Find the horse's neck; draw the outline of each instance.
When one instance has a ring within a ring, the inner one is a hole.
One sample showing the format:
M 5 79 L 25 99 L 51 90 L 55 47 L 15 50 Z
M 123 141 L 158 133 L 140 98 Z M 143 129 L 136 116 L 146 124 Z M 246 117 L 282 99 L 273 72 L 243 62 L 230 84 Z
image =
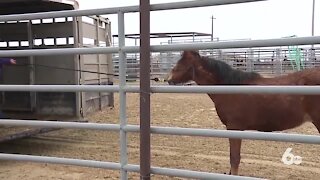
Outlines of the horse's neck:
M 195 65 L 195 69 L 193 73 L 193 80 L 199 85 L 217 85 L 221 84 L 226 85 L 229 83 L 227 82 L 225 82 L 220 78 L 212 72 L 209 71 L 201 65 L 197 65 L 196 67 Z M 252 78 L 244 79 L 239 83 L 244 84 L 256 84 L 257 79 L 259 82 L 261 79 L 265 79 L 265 78 L 261 76 L 257 76 Z
M 216 76 L 211 72 L 209 72 L 204 68 L 200 65 L 199 67 L 198 65 L 195 69 L 193 80 L 199 85 L 214 85 L 218 84 L 219 80 L 215 78 Z
M 204 85 L 208 86 L 213 85 L 217 85 L 219 84 L 219 80 L 215 78 L 216 76 L 211 72 L 206 71 L 204 68 L 200 67 L 195 69 L 194 77 L 193 80 L 195 81 L 197 85 Z M 220 100 L 223 99 L 223 95 L 217 94 L 212 94 L 208 93 L 208 95 L 213 102 L 215 103 L 219 103 Z

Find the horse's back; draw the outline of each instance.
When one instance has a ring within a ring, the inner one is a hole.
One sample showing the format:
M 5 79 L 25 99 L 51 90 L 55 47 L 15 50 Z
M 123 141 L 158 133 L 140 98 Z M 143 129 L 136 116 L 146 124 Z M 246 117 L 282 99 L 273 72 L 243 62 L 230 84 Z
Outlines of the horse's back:
M 311 68 L 296 72 L 284 75 L 274 77 L 260 78 L 256 79 L 251 82 L 249 82 L 249 84 L 254 85 L 320 85 L 320 67 L 314 67 L 316 68 Z
M 301 85 L 320 85 L 320 68 L 318 67 L 316 68 L 312 68 L 304 70 L 297 74 L 297 78 L 300 78 L 301 80 Z

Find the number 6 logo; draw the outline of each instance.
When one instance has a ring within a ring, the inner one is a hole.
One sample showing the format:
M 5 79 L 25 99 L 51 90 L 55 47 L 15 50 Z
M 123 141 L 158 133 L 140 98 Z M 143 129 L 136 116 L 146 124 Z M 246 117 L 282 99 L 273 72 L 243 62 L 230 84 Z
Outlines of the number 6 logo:
M 298 165 L 301 164 L 302 160 L 302 157 L 298 156 L 293 156 L 295 155 L 291 153 L 292 148 L 287 148 L 282 157 L 282 162 L 287 165 L 291 165 L 294 164 Z

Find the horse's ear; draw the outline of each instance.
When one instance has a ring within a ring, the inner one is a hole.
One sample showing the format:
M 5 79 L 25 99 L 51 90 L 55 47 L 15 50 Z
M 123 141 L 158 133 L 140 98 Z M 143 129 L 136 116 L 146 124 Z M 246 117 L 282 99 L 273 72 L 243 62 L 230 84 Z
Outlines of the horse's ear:
M 183 57 L 186 58 L 190 58 L 199 57 L 200 56 L 199 51 L 194 50 L 190 50 L 188 51 L 184 51 L 183 53 Z
M 195 56 L 199 56 L 200 58 L 200 55 L 199 50 L 196 50 L 192 51 L 194 55 Z
M 193 50 L 193 52 L 194 52 L 198 54 L 199 54 L 199 50 Z

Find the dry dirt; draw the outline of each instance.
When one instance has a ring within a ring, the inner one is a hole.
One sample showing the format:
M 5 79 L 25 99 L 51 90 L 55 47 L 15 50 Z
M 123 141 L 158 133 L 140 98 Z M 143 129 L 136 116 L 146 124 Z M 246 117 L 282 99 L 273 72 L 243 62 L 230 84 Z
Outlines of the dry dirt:
M 240 166 L 240 175 L 251 176 L 272 179 L 295 179 L 316 180 L 320 178 L 320 146 L 303 144 L 262 141 L 244 140 L 242 148 L 242 158 Z M 119 133 L 85 130 L 61 130 L 27 139 L 18 140 L 0 145 L 0 151 L 7 153 L 20 153 L 36 155 L 44 155 L 105 161 L 119 162 Z M 220 173 L 229 172 L 229 148 L 227 139 L 219 138 L 209 138 L 178 136 L 152 135 L 152 165 L 160 167 L 183 168 L 187 169 Z M 152 124 L 162 126 L 205 128 L 225 129 L 216 114 L 214 105 L 206 95 L 198 94 L 152 94 Z M 53 179 L 73 180 L 102 179 L 119 179 L 119 172 L 115 171 L 92 168 L 23 162 L 2 161 L 0 165 L 0 179 L 24 180 Z M 102 112 L 92 115 L 88 118 L 90 122 L 107 123 L 118 123 L 119 115 L 118 93 L 115 97 L 115 109 L 106 109 Z M 139 94 L 128 94 L 127 104 L 128 123 L 137 125 L 139 121 Z M 129 164 L 139 164 L 139 135 L 131 132 L 128 136 Z M 303 157 L 301 165 L 284 165 L 281 161 L 282 155 L 288 147 L 293 148 L 293 154 Z M 286 132 L 300 133 L 318 135 L 317 130 L 312 124 L 307 123 L 300 127 Z M 155 175 L 152 179 L 181 179 Z M 129 173 L 130 179 L 139 179 L 139 173 Z

